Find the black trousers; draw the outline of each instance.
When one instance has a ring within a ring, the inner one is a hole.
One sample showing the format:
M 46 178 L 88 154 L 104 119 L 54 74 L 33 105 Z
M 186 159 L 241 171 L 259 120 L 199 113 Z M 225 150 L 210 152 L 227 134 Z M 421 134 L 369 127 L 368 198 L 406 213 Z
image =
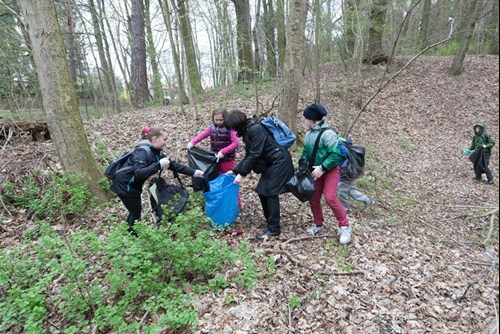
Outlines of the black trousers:
M 140 221 L 141 220 L 142 210 L 142 202 L 140 197 L 134 198 L 136 197 L 127 197 L 119 196 L 119 197 L 129 212 L 129 214 L 127 218 L 128 228 L 129 232 L 135 235 L 136 233 L 134 229 L 134 225 L 136 221 Z
M 489 181 L 493 181 L 494 178 L 491 170 L 489 167 L 491 156 L 490 154 L 485 154 L 485 161 L 486 169 L 484 173 L 486 174 L 488 182 Z M 482 177 L 482 173 L 477 171 L 475 171 L 476 175 L 476 177 L 479 181 Z
M 267 224 L 267 231 L 274 233 L 281 234 L 280 222 L 281 218 L 280 213 L 280 203 L 279 196 L 268 196 L 270 197 L 259 195 L 260 200 L 262 204 L 263 209 Z

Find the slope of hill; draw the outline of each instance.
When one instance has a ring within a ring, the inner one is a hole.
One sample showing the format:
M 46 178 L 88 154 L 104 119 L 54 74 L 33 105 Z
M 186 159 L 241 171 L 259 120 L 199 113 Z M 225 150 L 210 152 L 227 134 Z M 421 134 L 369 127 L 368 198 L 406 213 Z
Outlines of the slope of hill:
M 369 212 L 354 211 L 349 218 L 354 224 L 354 239 L 350 247 L 340 247 L 336 241 L 335 219 L 329 212 L 326 236 L 319 238 L 307 238 L 307 229 L 311 222 L 310 209 L 290 196 L 282 196 L 282 239 L 268 243 L 250 242 L 257 264 L 267 266 L 269 256 L 275 263 L 274 277 L 261 277 L 252 291 L 231 287 L 218 294 L 210 295 L 199 301 L 199 333 L 482 333 L 494 320 L 498 302 L 498 205 L 498 147 L 494 148 L 491 164 L 496 178 L 493 186 L 475 182 L 471 164 L 462 154 L 462 150 L 470 145 L 475 121 L 485 123 L 492 137 L 499 141 L 499 57 L 468 57 L 466 64 L 467 72 L 456 79 L 448 74 L 452 58 L 421 58 L 378 95 L 354 127 L 349 137 L 368 148 L 367 175 L 359 184 L 378 204 Z M 209 123 L 211 109 L 221 106 L 253 112 L 253 99 L 226 99 L 223 90 L 215 98 L 206 101 L 195 110 L 189 107 L 183 113 L 176 107 L 136 111 L 88 123 L 87 128 L 93 144 L 114 151 L 120 151 L 131 146 L 143 125 L 162 125 L 171 133 L 168 149 L 173 156 L 185 162 L 186 144 L 191 137 Z M 342 64 L 331 64 L 322 69 L 322 102 L 330 112 L 329 122 L 344 133 L 361 106 L 375 90 L 384 71 L 381 67 L 354 67 L 347 71 Z M 258 198 L 253 190 L 258 178 L 249 176 L 242 190 L 243 211 L 235 228 L 243 231 L 243 236 L 224 236 L 233 246 L 245 238 L 251 239 L 264 226 Z M 26 154 L 39 162 L 45 159 L 56 161 L 51 143 L 34 143 L 34 153 L 19 143 L 5 147 L 3 154 L 5 175 L 21 175 L 26 172 L 26 158 L 23 164 L 19 154 Z M 3 248 L 17 242 L 18 236 L 29 222 L 14 220 L 10 232 L 0 230 Z M 299 107 L 305 107 L 313 98 L 312 80 L 306 80 Z M 96 217 L 90 222 L 81 222 L 78 226 L 89 225 L 98 230 L 103 228 Z M 109 209 L 105 214 L 115 214 L 124 219 L 126 210 Z M 261 96 L 264 106 L 270 106 L 273 95 Z

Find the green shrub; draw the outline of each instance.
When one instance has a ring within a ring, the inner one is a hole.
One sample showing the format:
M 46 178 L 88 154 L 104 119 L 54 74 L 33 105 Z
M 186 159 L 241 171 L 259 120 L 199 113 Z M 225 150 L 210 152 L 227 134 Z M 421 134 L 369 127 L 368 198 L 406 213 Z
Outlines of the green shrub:
M 87 185 L 81 182 L 82 175 L 68 173 L 61 175 L 53 173 L 44 178 L 40 177 L 34 172 L 24 178 L 21 182 L 6 182 L 2 187 L 2 193 L 7 202 L 15 207 L 29 210 L 33 214 L 40 219 L 55 220 L 63 216 L 69 218 L 84 215 L 93 202 L 93 199 Z
M 197 311 L 192 304 L 199 294 L 211 292 L 216 293 L 234 283 L 244 286 L 252 286 L 257 278 L 254 261 L 245 244 L 238 251 L 233 251 L 207 228 L 207 219 L 197 207 L 195 198 L 190 204 L 194 208 L 179 216 L 172 222 L 164 224 L 157 229 L 145 223 L 137 223 L 138 238 L 128 234 L 126 223 L 118 225 L 104 238 L 87 231 L 81 231 L 70 234 L 66 238 L 56 233 L 45 223 L 40 223 L 37 229 L 38 238 L 34 241 L 26 239 L 24 244 L 13 249 L 0 251 L 0 333 L 8 328 L 17 332 L 40 333 L 50 331 L 50 318 L 55 317 L 66 325 L 60 332 L 71 333 L 89 332 L 95 326 L 99 331 L 126 333 L 141 330 L 146 333 L 157 333 L 161 328 L 182 329 L 196 328 Z M 223 269 L 236 265 L 236 259 L 243 266 L 241 275 L 227 279 L 223 277 Z M 151 325 L 141 324 L 133 318 L 134 313 L 142 317 L 146 312 L 157 317 L 158 323 Z

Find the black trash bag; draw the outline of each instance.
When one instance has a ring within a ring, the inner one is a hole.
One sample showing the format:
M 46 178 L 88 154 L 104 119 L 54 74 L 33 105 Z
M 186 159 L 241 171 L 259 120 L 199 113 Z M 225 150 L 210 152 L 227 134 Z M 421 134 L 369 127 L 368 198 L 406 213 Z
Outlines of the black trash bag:
M 340 167 L 341 167 L 342 172 L 347 178 L 352 179 L 356 179 L 362 176 L 364 172 L 365 161 L 365 157 L 366 149 L 362 147 L 351 145 L 344 143 L 344 145 L 347 151 L 347 157 Z
M 309 163 L 305 160 L 301 159 L 299 162 L 299 170 L 290 180 L 287 184 L 287 188 L 302 202 L 306 202 L 310 200 L 314 196 L 315 192 L 315 183 L 314 178 L 310 172 Z
M 161 224 L 164 212 L 162 206 L 167 206 L 168 214 L 174 217 L 183 212 L 186 208 L 189 197 L 188 191 L 184 188 L 182 184 L 179 186 L 167 183 L 166 180 L 161 177 L 157 177 L 150 182 L 148 187 L 150 200 L 152 209 L 157 218 L 157 227 Z
M 481 148 L 475 150 L 469 157 L 469 159 L 473 164 L 476 175 L 481 175 L 488 172 L 488 166 L 486 157 L 485 153 L 485 149 Z
M 198 147 L 194 147 L 188 150 L 188 156 L 189 166 L 195 169 L 203 171 L 205 173 L 204 178 L 194 178 L 193 176 L 192 182 L 194 191 L 199 192 L 199 191 L 208 192 L 209 190 L 209 181 L 214 180 L 217 176 L 220 164 L 217 161 L 217 157 L 215 153 Z

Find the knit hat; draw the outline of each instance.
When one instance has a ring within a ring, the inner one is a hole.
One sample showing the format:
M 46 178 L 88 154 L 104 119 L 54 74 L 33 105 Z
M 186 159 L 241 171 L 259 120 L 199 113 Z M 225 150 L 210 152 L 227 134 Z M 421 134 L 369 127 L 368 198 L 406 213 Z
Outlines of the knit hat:
M 322 120 L 326 115 L 327 117 L 327 111 L 323 105 L 319 104 L 312 104 L 305 109 L 303 115 L 306 119 L 314 121 L 318 121 Z

